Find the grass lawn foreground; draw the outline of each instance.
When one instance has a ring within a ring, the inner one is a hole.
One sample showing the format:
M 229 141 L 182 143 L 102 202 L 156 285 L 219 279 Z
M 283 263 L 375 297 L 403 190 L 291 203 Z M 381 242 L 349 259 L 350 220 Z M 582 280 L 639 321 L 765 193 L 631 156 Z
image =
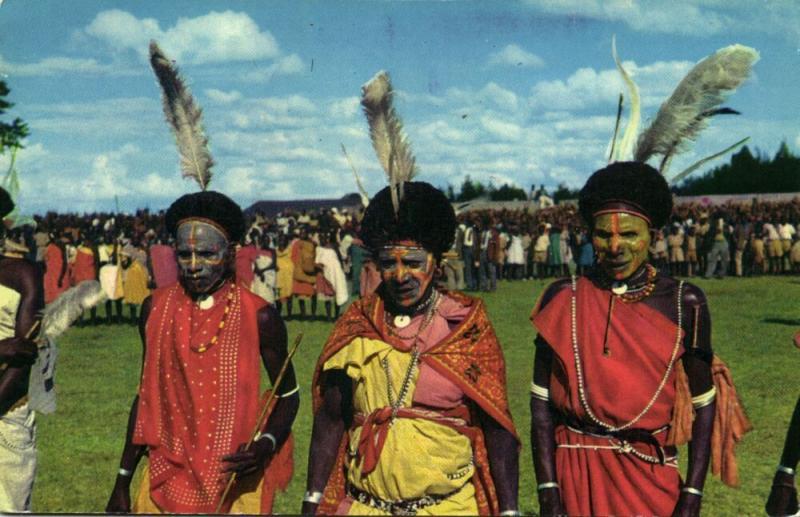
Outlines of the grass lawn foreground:
M 779 457 L 791 413 L 798 396 L 796 366 L 800 361 L 800 352 L 792 344 L 792 336 L 800 326 L 800 279 L 792 276 L 696 281 L 708 296 L 712 316 L 714 350 L 729 364 L 745 407 L 755 427 L 738 449 L 741 487 L 731 490 L 709 475 L 703 507 L 703 515 L 763 515 L 763 507 Z M 33 512 L 103 512 L 116 475 L 130 404 L 138 384 L 141 356 L 138 334 L 132 325 L 73 328 L 61 339 L 57 371 L 58 409 L 53 415 L 39 415 L 38 437 L 39 463 L 32 505 Z M 538 509 L 529 440 L 529 387 L 532 368 L 534 331 L 528 320 L 531 309 L 546 283 L 537 281 L 501 282 L 497 292 L 483 295 L 506 357 L 509 393 L 513 415 L 523 442 L 520 463 L 520 511 L 530 515 Z M 291 340 L 301 329 L 306 335 L 294 362 L 301 385 L 301 407 L 295 425 L 295 475 L 288 491 L 278 497 L 274 510 L 279 513 L 298 513 L 304 489 L 312 418 L 309 387 L 313 366 L 332 325 L 327 323 L 290 321 L 288 325 Z M 686 454 L 683 450 L 681 472 L 685 472 Z

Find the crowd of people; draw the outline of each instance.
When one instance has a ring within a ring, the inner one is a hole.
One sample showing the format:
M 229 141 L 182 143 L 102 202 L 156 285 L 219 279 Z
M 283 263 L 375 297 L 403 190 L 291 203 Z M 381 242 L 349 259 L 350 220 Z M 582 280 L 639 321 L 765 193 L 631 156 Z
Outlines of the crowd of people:
M 361 209 L 335 209 L 315 211 L 287 211 L 270 218 L 259 213 L 250 218 L 245 237 L 236 257 L 237 280 L 266 300 L 275 303 L 287 319 L 336 318 L 346 301 L 371 293 L 380 281 L 377 269 L 358 236 Z M 6 246 L 16 247 L 45 270 L 45 302 L 50 302 L 70 286 L 88 279 L 100 279 L 108 296 L 105 313 L 106 323 L 136 323 L 140 305 L 154 287 L 174 282 L 176 275 L 171 238 L 164 228 L 164 213 L 140 210 L 132 214 L 94 213 L 81 215 L 48 213 L 34 218 L 37 227 L 26 226 L 12 231 Z M 656 231 L 649 250 L 655 266 L 677 277 L 713 277 L 800 273 L 800 199 L 784 202 L 762 202 L 755 199 L 750 202 L 730 202 L 720 205 L 677 203 L 667 224 Z M 494 291 L 499 280 L 524 280 L 568 276 L 570 272 L 583 273 L 594 264 L 595 252 L 588 232 L 574 204 L 566 203 L 537 210 L 490 209 L 460 213 L 453 247 L 444 255 L 443 276 L 450 290 Z M 99 322 L 94 311 L 89 322 Z

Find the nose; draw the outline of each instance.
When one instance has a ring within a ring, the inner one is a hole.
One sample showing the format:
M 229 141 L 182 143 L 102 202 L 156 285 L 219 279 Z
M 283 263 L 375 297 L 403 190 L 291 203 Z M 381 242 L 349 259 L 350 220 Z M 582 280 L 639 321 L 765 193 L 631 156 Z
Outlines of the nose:
M 613 234 L 610 240 L 610 252 L 615 255 L 619 253 L 619 247 L 620 241 L 619 236 Z

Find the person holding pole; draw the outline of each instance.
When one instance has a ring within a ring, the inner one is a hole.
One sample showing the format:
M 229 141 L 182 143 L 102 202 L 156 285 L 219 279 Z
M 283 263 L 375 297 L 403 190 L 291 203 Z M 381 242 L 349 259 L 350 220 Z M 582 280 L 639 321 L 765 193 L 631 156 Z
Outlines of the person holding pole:
M 171 205 L 165 216 L 166 228 L 175 238 L 180 283 L 155 290 L 143 304 L 140 329 L 145 352 L 139 391 L 132 404 L 119 471 L 107 507 L 108 512 L 169 513 L 270 513 L 275 489 L 286 487 L 292 472 L 290 429 L 299 405 L 297 380 L 287 356 L 287 330 L 274 306 L 234 282 L 235 245 L 241 240 L 245 227 L 241 208 L 224 194 L 207 190 L 211 161 L 209 156 L 188 164 L 192 170 L 187 175 L 197 179 L 203 191 L 182 196 Z M 164 88 L 166 117 L 183 131 L 176 131 L 182 156 L 188 156 L 180 142 L 193 132 L 194 150 L 207 148 L 191 99 L 168 59 L 151 43 L 151 62 Z M 274 407 L 254 439 L 250 440 L 266 404 L 259 396 L 262 363 L 272 383 Z M 132 475 L 145 452 L 149 460 L 135 502 L 131 506 L 130 489 Z M 237 480 L 228 494 L 225 484 L 235 474 Z M 179 114 L 170 108 L 176 105 L 184 106 Z

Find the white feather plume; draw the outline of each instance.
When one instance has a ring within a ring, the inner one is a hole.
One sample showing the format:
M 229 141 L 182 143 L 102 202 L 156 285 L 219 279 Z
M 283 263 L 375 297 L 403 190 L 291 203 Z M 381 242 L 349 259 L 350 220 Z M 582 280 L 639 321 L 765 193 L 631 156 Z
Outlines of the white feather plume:
M 166 57 L 155 41 L 151 41 L 149 49 L 151 65 L 161 86 L 163 106 L 166 119 L 174 134 L 181 160 L 181 172 L 183 177 L 193 178 L 199 185 L 202 190 L 206 190 L 211 180 L 214 161 L 208 148 L 208 141 L 202 122 L 202 110 L 196 103 L 172 61 Z
M 637 138 L 641 118 L 639 90 L 637 86 L 625 69 L 619 59 L 616 48 L 615 37 L 612 37 L 612 54 L 618 70 L 630 93 L 630 113 L 627 125 L 621 141 L 619 145 L 615 146 L 614 155 L 611 161 L 630 161 L 633 155 L 633 148 Z
M 392 102 L 393 92 L 388 72 L 380 71 L 367 83 L 362 88 L 362 106 L 370 127 L 370 134 L 375 151 L 381 165 L 386 173 L 391 190 L 392 200 L 395 213 L 399 211 L 399 201 L 403 198 L 404 188 L 404 183 L 412 179 L 417 173 L 415 159 L 403 130 L 402 123 L 396 113 Z
M 45 307 L 42 320 L 42 335 L 49 339 L 54 340 L 65 331 L 83 314 L 84 310 L 92 308 L 102 302 L 107 298 L 98 281 L 94 280 L 87 280 L 67 290 Z
M 752 67 L 759 58 L 758 52 L 752 48 L 737 44 L 726 47 L 699 62 L 679 84 L 667 101 L 663 103 L 653 122 L 640 136 L 634 154 L 634 160 L 644 162 L 655 156 L 662 156 L 661 172 L 665 173 L 665 166 L 673 156 L 686 150 L 690 142 L 707 126 L 708 118 L 721 112 L 716 109 L 726 98 L 728 94 L 740 86 L 749 75 Z
M 369 197 L 366 190 L 363 185 L 360 176 L 347 151 L 343 143 L 340 143 L 342 151 L 353 173 L 355 180 L 359 193 L 363 207 L 366 208 L 369 203 Z

